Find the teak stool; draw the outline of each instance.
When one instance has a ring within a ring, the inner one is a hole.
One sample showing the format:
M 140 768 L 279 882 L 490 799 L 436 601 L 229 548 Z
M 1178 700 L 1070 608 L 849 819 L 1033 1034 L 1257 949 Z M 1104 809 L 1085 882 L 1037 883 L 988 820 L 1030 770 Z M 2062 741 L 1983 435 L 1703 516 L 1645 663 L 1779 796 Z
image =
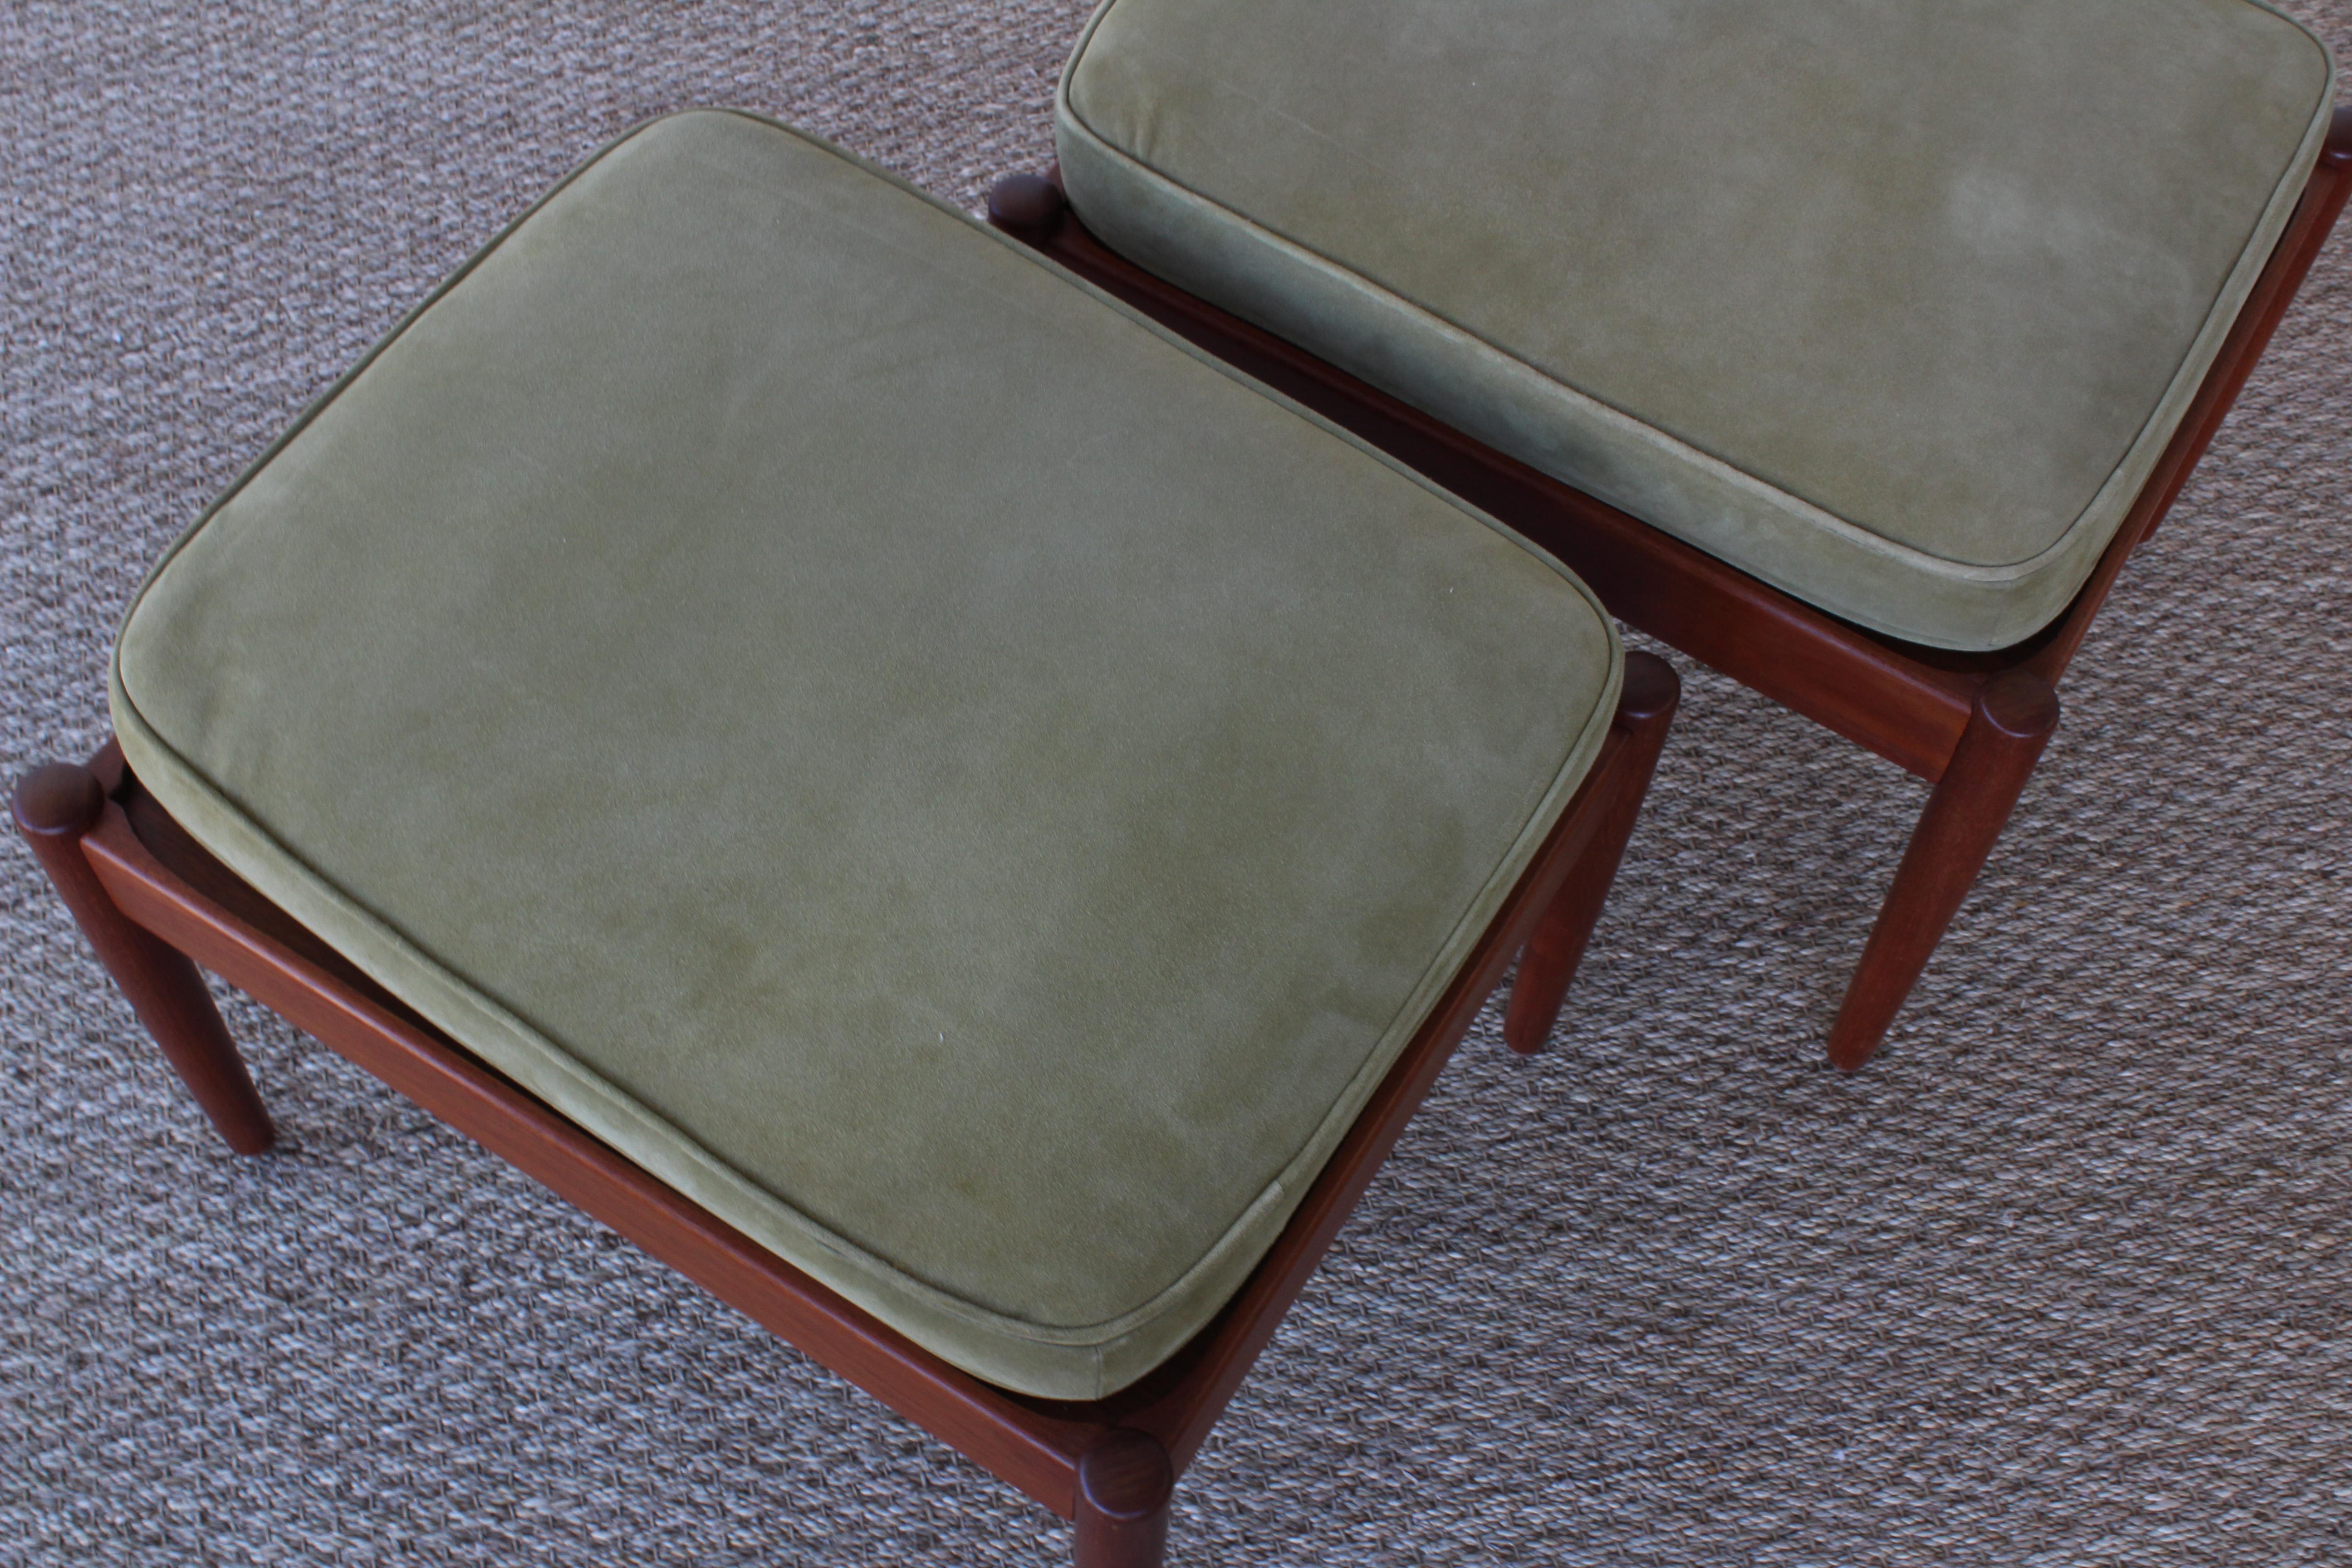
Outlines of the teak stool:
M 263 1152 L 273 1129 L 195 967 L 216 973 L 1064 1517 L 1088 1568 L 1160 1563 L 1171 1489 L 1480 1006 L 1524 948 L 1507 1034 L 1545 1037 L 1630 834 L 1677 697 L 1668 667 L 1622 651 L 1591 593 L 1524 540 L 962 215 L 772 121 L 710 111 L 656 121 L 601 152 L 460 271 L 333 388 L 170 551 L 125 617 L 110 689 L 118 742 L 21 782 L 15 820 L 138 1014 L 232 1148 Z
M 2352 189 L 2352 113 L 2330 110 L 2335 68 L 2317 38 L 2252 0 L 2054 0 L 1958 7 L 1938 0 L 1457 5 L 1442 0 L 1108 0 L 1072 55 L 1057 99 L 1058 169 L 999 184 L 992 219 L 1119 298 L 1435 479 L 1558 554 L 1625 621 L 1907 769 L 1934 785 L 1829 1035 L 1830 1058 L 1852 1070 L 1874 1053 L 1982 867 L 2060 716 L 2055 688 L 2130 552 L 2152 533 L 2235 397 Z

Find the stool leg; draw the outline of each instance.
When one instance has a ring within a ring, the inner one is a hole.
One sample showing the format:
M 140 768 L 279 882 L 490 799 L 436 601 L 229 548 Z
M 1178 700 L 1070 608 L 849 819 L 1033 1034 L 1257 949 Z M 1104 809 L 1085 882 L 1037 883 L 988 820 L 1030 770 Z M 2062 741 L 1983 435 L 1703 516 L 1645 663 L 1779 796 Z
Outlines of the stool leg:
M 1162 1445 L 1149 1435 L 1130 1429 L 1116 1430 L 1085 1455 L 1079 1463 L 1076 1520 L 1075 1568 L 1162 1568 L 1175 1474 L 1172 1464 Z
M 105 809 L 104 791 L 96 776 L 80 765 L 59 763 L 38 767 L 19 781 L 13 802 L 13 819 L 77 921 L 141 1019 L 226 1142 L 237 1152 L 257 1155 L 272 1146 L 273 1127 L 201 976 L 191 960 L 125 916 L 109 897 L 83 853 L 82 840 Z
M 1613 725 L 1629 742 L 1618 760 L 1620 773 L 1595 837 L 1572 867 L 1522 952 L 1504 1024 L 1505 1041 L 1517 1053 L 1532 1056 L 1545 1047 L 1635 826 L 1680 695 L 1679 678 L 1663 658 L 1640 651 L 1628 654 L 1622 691 Z
M 2041 677 L 2021 668 L 2003 672 L 1979 690 L 1966 731 L 1912 836 L 1830 1035 L 1829 1054 L 1835 1066 L 1849 1072 L 1859 1068 L 1874 1053 L 1975 881 L 2060 718 L 2057 695 Z

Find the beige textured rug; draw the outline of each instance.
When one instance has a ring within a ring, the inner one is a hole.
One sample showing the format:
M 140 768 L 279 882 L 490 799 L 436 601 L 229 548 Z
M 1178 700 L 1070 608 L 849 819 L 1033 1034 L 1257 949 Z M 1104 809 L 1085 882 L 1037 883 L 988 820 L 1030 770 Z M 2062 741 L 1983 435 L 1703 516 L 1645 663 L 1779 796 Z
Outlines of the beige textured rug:
M 1876 1066 L 1851 1080 L 1822 1068 L 1822 1035 L 1921 791 L 1895 772 L 1714 678 L 1699 676 L 1556 1051 L 1523 1065 L 1485 1031 L 1468 1045 L 1181 1489 L 1175 1560 L 1185 1563 L 1993 1564 L 2352 1563 L 2352 236 L 2338 237 L 2176 516 L 2126 576 L 2066 689 L 2067 720 L 1996 861 Z M 16 849 L 0 850 L 0 1563 L 1055 1563 L 1067 1534 L 1036 1509 L 251 1006 L 231 1008 L 289 1141 L 256 1163 L 220 1152 Z M 326 380 L 573 160 L 647 113 L 715 100 L 778 111 L 970 203 L 994 174 L 1045 161 L 1049 88 L 1085 0 L 802 4 L 11 4 L 0 7 L 1 764 L 84 754 L 100 738 L 106 638 L 147 560 Z M 2352 5 L 2292 5 L 2352 50 Z

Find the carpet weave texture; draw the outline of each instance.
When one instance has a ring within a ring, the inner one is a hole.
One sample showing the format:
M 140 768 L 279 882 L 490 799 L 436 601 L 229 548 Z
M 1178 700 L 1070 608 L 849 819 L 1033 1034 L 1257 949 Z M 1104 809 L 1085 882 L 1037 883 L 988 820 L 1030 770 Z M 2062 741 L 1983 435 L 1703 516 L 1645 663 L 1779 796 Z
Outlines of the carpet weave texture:
M 2326 1564 L 2352 1559 L 2352 231 L 2330 247 L 2172 519 L 2127 570 L 2063 689 L 2067 717 L 1989 870 L 1876 1063 L 1850 1079 L 1822 1065 L 1824 1030 L 1924 792 L 1898 771 L 1681 659 L 1688 695 L 1646 814 L 1550 1054 L 1519 1062 L 1484 1018 L 1180 1489 L 1171 1560 L 1183 1564 Z M 1042 1563 L 1066 1562 L 1067 1529 L 256 1006 L 224 996 L 284 1143 L 255 1163 L 225 1152 L 107 983 L 26 854 L 0 848 L 0 1563 Z M 1087 0 L 595 3 L 11 4 L 0 19 L 0 766 L 85 755 L 103 738 L 106 647 L 146 563 L 303 405 L 450 268 L 586 152 L 648 115 L 698 103 L 740 103 L 813 128 L 969 206 L 996 174 L 1047 161 L 1051 86 Z M 2288 4 L 2352 58 L 2352 3 Z

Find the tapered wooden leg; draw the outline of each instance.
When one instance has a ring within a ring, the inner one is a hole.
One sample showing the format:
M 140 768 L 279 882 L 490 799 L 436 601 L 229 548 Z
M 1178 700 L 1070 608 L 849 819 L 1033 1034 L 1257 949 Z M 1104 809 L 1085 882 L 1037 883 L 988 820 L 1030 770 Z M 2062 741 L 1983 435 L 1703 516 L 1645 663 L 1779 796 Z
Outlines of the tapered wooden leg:
M 1113 1433 L 1083 1457 L 1078 1468 L 1075 1562 L 1077 1568 L 1162 1568 L 1175 1473 L 1163 1445 L 1145 1433 L 1123 1428 Z
M 1627 654 L 1625 679 L 1613 725 L 1630 741 L 1621 757 L 1613 798 L 1593 840 L 1571 868 L 1521 953 L 1504 1025 L 1505 1041 L 1517 1053 L 1529 1056 L 1544 1049 L 1602 908 L 1638 817 L 1680 694 L 1680 680 L 1670 665 L 1654 655 L 1638 651 Z
M 1849 1072 L 1860 1068 L 1874 1052 L 1976 879 L 2060 718 L 2060 700 L 2043 679 L 2021 668 L 1997 676 L 1979 690 L 1969 723 L 1912 836 L 1830 1035 L 1829 1052 L 1833 1064 Z
M 81 840 L 104 810 L 104 792 L 97 777 L 86 767 L 59 762 L 34 770 L 20 780 L 14 797 L 13 818 L 76 920 L 139 1016 L 226 1142 L 240 1154 L 259 1154 L 274 1142 L 274 1128 L 200 974 L 189 959 L 125 916 L 110 899 L 82 851 Z

